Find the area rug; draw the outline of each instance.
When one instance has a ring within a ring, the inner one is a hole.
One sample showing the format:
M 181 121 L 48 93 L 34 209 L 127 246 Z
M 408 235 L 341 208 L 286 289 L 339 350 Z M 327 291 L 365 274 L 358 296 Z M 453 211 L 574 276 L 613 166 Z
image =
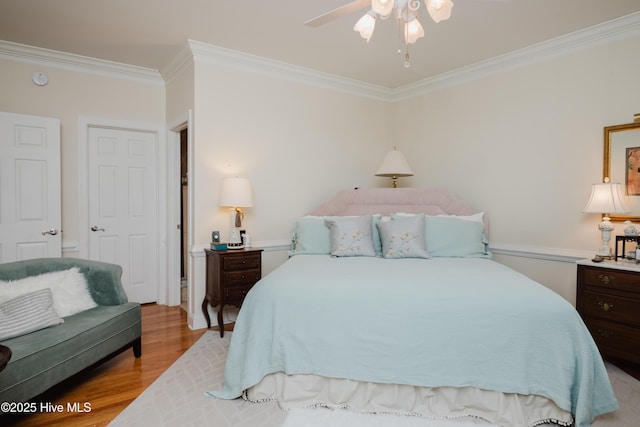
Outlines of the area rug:
M 224 338 L 220 338 L 217 332 L 208 331 L 166 371 L 133 402 L 111 422 L 109 426 L 191 426 L 214 425 L 218 427 L 378 427 L 486 427 L 492 425 L 483 421 L 466 418 L 455 420 L 434 420 L 418 417 L 357 414 L 347 410 L 330 410 L 324 408 L 282 411 L 275 402 L 253 403 L 238 399 L 230 401 L 203 396 L 204 391 L 220 389 L 222 385 L 225 359 L 232 333 L 226 333 Z M 592 427 L 636 427 L 640 414 L 640 382 L 614 366 L 606 364 L 610 378 L 621 407 L 619 411 L 598 417 Z

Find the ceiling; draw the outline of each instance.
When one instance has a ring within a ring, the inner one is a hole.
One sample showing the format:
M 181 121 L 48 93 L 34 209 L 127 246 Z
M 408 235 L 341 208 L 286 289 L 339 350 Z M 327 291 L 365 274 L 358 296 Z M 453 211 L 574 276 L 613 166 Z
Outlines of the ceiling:
M 392 89 L 620 17 L 640 10 L 640 0 L 455 0 L 451 18 L 438 24 L 430 20 L 423 5 L 419 13 L 426 35 L 410 48 L 412 67 L 403 68 L 403 57 L 396 52 L 402 46 L 393 22 L 378 20 L 374 34 L 368 44 L 351 28 L 365 11 L 356 12 L 317 28 L 305 26 L 304 22 L 351 0 L 281 0 L 277 1 L 199 0 L 0 0 L 0 40 L 4 40 L 148 68 L 161 71 L 186 45 L 186 40 L 190 39 Z

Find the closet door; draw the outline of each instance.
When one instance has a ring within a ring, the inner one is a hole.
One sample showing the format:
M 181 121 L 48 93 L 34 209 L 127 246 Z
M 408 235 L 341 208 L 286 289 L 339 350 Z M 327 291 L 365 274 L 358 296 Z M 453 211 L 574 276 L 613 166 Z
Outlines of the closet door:
M 60 166 L 60 121 L 56 119 L 8 113 L 0 113 L 0 262 L 8 262 L 43 257 L 61 257 L 61 189 Z
M 122 281 L 129 300 L 142 303 L 156 302 L 158 290 L 158 217 L 157 134 L 153 132 L 99 127 L 88 127 L 88 154 L 89 258 L 121 265 L 123 269 Z

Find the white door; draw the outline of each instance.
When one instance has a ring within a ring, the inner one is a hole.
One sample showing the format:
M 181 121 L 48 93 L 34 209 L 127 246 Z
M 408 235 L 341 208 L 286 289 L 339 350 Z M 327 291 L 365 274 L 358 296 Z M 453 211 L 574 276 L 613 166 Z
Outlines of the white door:
M 42 257 L 61 257 L 61 195 L 60 172 L 60 121 L 56 119 L 7 113 L 0 113 L 0 263 Z
M 157 203 L 158 195 L 156 166 L 157 162 L 157 134 L 153 132 L 138 131 L 96 127 L 89 127 L 88 136 L 89 240 L 89 258 L 121 265 L 123 269 L 122 281 L 129 300 L 142 303 L 157 302 L 158 280 L 158 214 Z

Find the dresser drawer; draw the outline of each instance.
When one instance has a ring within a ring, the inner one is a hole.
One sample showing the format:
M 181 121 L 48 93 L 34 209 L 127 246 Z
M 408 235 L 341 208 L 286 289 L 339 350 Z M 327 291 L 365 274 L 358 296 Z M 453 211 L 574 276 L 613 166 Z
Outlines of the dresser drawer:
M 597 317 L 606 320 L 626 323 L 632 325 L 640 326 L 640 300 L 637 300 L 623 297 L 585 291 L 584 295 L 583 316 Z
M 640 299 L 640 276 L 636 273 L 612 269 L 598 268 L 582 267 L 584 276 L 584 285 L 586 290 L 592 290 L 613 289 L 636 293 Z
M 595 341 L 601 353 L 605 356 L 627 360 L 640 364 L 640 329 L 592 318 L 586 318 L 585 322 Z
M 260 252 L 256 254 L 237 256 L 225 256 L 222 261 L 223 265 L 222 267 L 224 271 L 255 268 L 259 268 L 261 265 L 261 257 Z
M 241 287 L 227 288 L 224 291 L 225 300 L 231 303 L 241 303 L 251 288 L 251 286 L 245 286 Z
M 223 273 L 223 286 L 231 286 L 252 285 L 256 283 L 261 277 L 261 270 L 242 270 L 238 271 L 232 271 Z

